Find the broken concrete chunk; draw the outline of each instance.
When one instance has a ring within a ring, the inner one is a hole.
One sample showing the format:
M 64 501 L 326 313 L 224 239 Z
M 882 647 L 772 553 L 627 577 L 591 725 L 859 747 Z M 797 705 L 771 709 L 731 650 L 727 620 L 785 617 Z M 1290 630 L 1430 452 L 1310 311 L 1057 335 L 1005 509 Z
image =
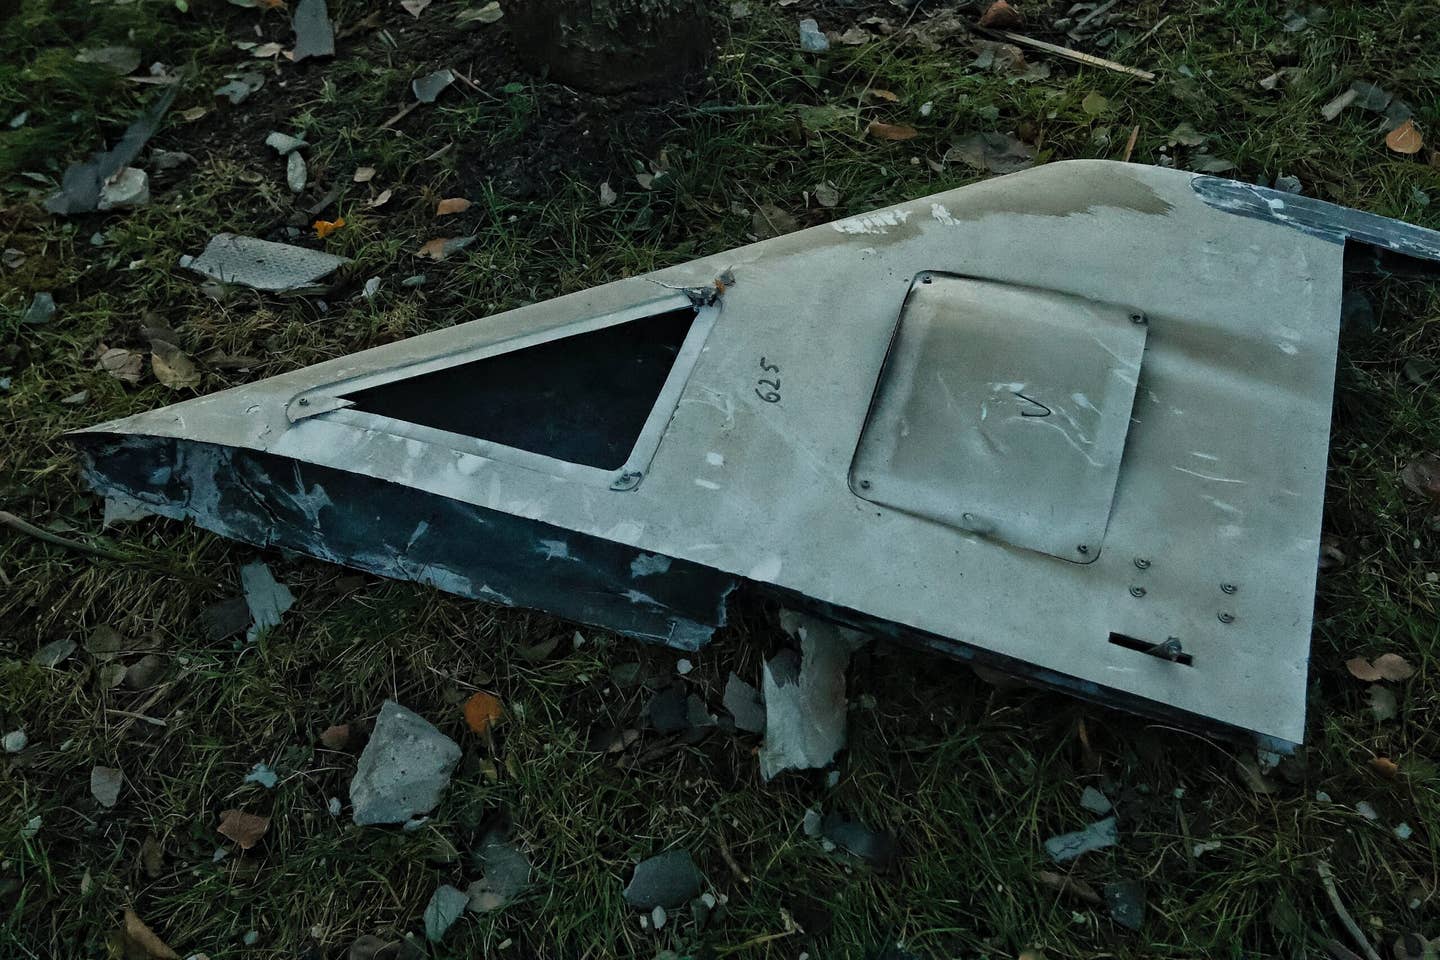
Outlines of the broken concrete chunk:
M 814 18 L 806 18 L 799 21 L 798 27 L 800 47 L 802 51 L 809 53 L 818 53 L 827 51 L 831 43 Z
M 762 687 L 765 709 L 765 738 L 760 751 L 761 776 L 767 781 L 785 770 L 826 767 L 846 742 L 846 672 L 851 654 L 867 641 L 865 634 L 792 611 L 782 611 L 781 627 L 802 642 L 800 654 L 786 649 L 764 665 Z
M 286 156 L 308 146 L 307 142 L 302 139 L 273 130 L 266 138 L 265 144 L 275 150 L 281 157 Z
M 701 884 L 701 876 L 688 851 L 675 849 L 667 851 L 643 861 L 636 866 L 631 880 L 622 894 L 629 905 L 640 910 L 653 910 L 656 906 L 673 908 L 682 905 L 698 894 Z
M 295 45 L 292 58 L 296 64 L 309 57 L 324 57 L 333 56 L 335 51 L 333 26 L 330 20 L 325 0 L 300 0 L 291 23 L 295 34 Z
M 33 326 L 45 325 L 56 315 L 56 306 L 51 292 L 42 291 L 34 294 L 30 303 L 22 315 L 21 320 L 25 324 Z
M 1110 817 L 1097 822 L 1082 830 L 1053 837 L 1045 841 L 1046 853 L 1056 862 L 1063 862 L 1077 858 L 1085 853 L 1115 845 L 1118 841 L 1118 831 L 1116 817 Z
M 426 939 L 432 942 L 439 942 L 448 930 L 462 914 L 468 901 L 468 897 L 465 893 L 450 885 L 441 885 L 435 891 L 425 909 L 423 917 Z
M 454 75 L 448 67 L 418 78 L 412 81 L 412 90 L 417 100 L 422 103 L 433 103 L 442 91 L 454 82 Z
M 97 205 L 97 210 L 127 209 L 141 206 L 149 202 L 148 176 L 144 170 L 134 167 L 125 167 L 104 182 Z
M 345 258 L 301 247 L 227 233 L 215 235 L 201 255 L 180 264 L 210 279 L 264 291 L 276 292 L 296 289 L 316 283 L 349 261 Z
M 101 199 L 102 187 L 109 179 L 132 163 L 156 131 L 179 90 L 179 84 L 173 84 L 161 93 L 140 117 L 130 125 L 114 148 L 107 152 L 96 154 L 84 163 L 71 165 L 63 174 L 61 190 L 47 199 L 44 205 L 49 212 L 62 215 L 90 212 L 96 210 Z
M 1122 881 L 1106 884 L 1103 889 L 1103 894 L 1113 919 L 1119 924 L 1131 930 L 1139 931 L 1143 924 L 1146 905 L 1144 884 L 1138 881 Z
M 489 840 L 480 848 L 479 861 L 485 873 L 482 878 L 470 884 L 467 892 L 469 909 L 481 913 L 488 913 L 500 909 L 521 893 L 529 882 L 531 866 L 527 856 L 513 844 L 502 840 Z
M 106 808 L 112 808 L 116 805 L 123 781 L 123 776 L 121 770 L 115 768 L 97 765 L 92 770 L 90 776 L 90 788 L 92 795 L 100 805 Z
M 723 697 L 723 705 L 733 718 L 737 729 L 755 733 L 764 733 L 766 714 L 759 692 L 732 672 L 729 675 Z
M 1080 799 L 1080 805 L 1085 809 L 1091 812 L 1102 815 L 1110 812 L 1112 807 L 1111 803 L 1101 791 L 1093 786 L 1087 786 L 1083 789 Z
M 308 181 L 308 169 L 302 154 L 298 152 L 292 152 L 288 154 L 287 167 L 287 185 L 292 192 L 297 194 L 303 191 Z
M 253 642 L 280 622 L 282 614 L 294 604 L 294 597 L 287 587 L 275 580 L 266 564 L 256 561 L 241 568 L 241 580 L 247 606 L 253 622 L 247 633 L 247 641 Z
M 432 810 L 438 803 L 460 758 L 460 747 L 427 721 L 398 703 L 387 700 L 381 707 L 370 739 L 361 755 L 356 772 L 350 784 L 350 795 L 354 822 L 358 825 L 402 823 Z

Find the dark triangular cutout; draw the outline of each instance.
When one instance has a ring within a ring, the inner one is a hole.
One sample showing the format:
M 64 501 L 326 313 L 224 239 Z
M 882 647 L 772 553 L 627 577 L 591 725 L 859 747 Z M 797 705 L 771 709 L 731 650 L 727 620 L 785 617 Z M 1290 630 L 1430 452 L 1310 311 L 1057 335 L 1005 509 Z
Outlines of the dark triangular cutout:
M 346 396 L 353 409 L 484 440 L 569 462 L 611 471 L 624 466 L 652 410 L 697 314 L 691 307 L 638 319 L 366 389 Z

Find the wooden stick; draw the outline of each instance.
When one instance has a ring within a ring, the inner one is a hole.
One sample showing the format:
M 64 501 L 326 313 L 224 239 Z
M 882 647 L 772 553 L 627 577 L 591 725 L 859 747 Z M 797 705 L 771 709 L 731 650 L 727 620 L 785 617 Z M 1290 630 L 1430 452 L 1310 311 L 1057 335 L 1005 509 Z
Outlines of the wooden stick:
M 1378 954 L 1343 905 L 1334 881 L 1334 876 L 1329 864 L 1320 860 L 1315 866 L 1321 879 L 1322 885 L 1334 911 L 1342 924 L 1368 960 L 1381 960 Z
M 1127 142 L 1121 162 L 1130 162 L 1137 141 L 1140 130 L 1140 125 L 1136 124 L 1133 128 Z
M 44 542 L 102 558 L 128 562 L 132 559 L 121 553 L 78 541 L 71 540 L 52 533 L 34 525 L 6 511 L 0 511 L 0 526 L 9 527 L 17 532 L 31 536 Z
M 1125 65 L 1099 57 L 1008 31 L 991 31 L 995 34 L 1011 42 L 1047 52 L 1075 62 L 1098 67 L 1133 76 L 1151 82 L 1157 78 L 1154 73 Z

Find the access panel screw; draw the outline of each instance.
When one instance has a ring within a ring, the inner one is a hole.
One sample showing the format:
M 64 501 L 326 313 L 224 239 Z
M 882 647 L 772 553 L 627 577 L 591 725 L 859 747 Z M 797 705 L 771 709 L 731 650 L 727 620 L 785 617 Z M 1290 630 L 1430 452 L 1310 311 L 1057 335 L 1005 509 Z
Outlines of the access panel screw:
M 1142 570 L 1148 569 L 1151 565 L 1151 561 L 1149 559 L 1141 557 L 1137 557 L 1133 560 L 1135 568 Z
M 1230 583 L 1223 583 L 1219 586 L 1222 592 L 1228 595 L 1234 595 L 1237 591 L 1237 585 Z
M 1217 619 L 1224 624 L 1229 624 L 1234 622 L 1235 616 L 1229 612 L 1222 611 L 1217 614 Z
M 1132 323 L 1139 325 L 1145 325 L 1148 321 L 1148 317 L 1143 313 L 1138 312 L 1130 314 L 1129 318 Z
M 1130 594 L 1134 597 L 1141 598 L 1145 596 L 1147 592 L 1145 588 L 1137 585 L 1133 585 L 1129 589 Z

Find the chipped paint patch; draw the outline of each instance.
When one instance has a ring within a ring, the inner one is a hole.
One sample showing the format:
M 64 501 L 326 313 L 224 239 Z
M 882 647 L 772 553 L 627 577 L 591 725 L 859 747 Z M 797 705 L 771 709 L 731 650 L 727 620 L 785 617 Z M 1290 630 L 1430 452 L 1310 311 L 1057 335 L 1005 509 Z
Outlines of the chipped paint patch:
M 638 578 L 660 574 L 668 572 L 672 562 L 670 557 L 662 555 L 642 553 L 630 562 L 630 570 L 632 578 Z
M 572 560 L 567 543 L 561 540 L 547 539 L 537 540 L 536 552 L 547 560 Z
M 719 484 L 703 478 L 694 478 L 694 484 L 704 489 L 715 491 L 721 489 Z
M 763 559 L 753 567 L 747 575 L 749 579 L 767 582 L 772 582 L 777 579 L 782 568 L 782 558 L 773 555 Z
M 891 228 L 903 225 L 910 217 L 910 211 L 901 210 L 886 210 L 863 214 L 831 223 L 833 229 L 842 234 L 857 235 L 863 234 L 882 235 L 887 234 Z
M 954 226 L 960 223 L 957 219 L 953 217 L 949 211 L 943 204 L 937 203 L 931 203 L 931 215 L 933 219 L 947 226 Z
M 710 465 L 718 467 L 724 466 L 725 462 L 724 456 L 720 452 L 711 451 L 706 454 L 706 460 Z

